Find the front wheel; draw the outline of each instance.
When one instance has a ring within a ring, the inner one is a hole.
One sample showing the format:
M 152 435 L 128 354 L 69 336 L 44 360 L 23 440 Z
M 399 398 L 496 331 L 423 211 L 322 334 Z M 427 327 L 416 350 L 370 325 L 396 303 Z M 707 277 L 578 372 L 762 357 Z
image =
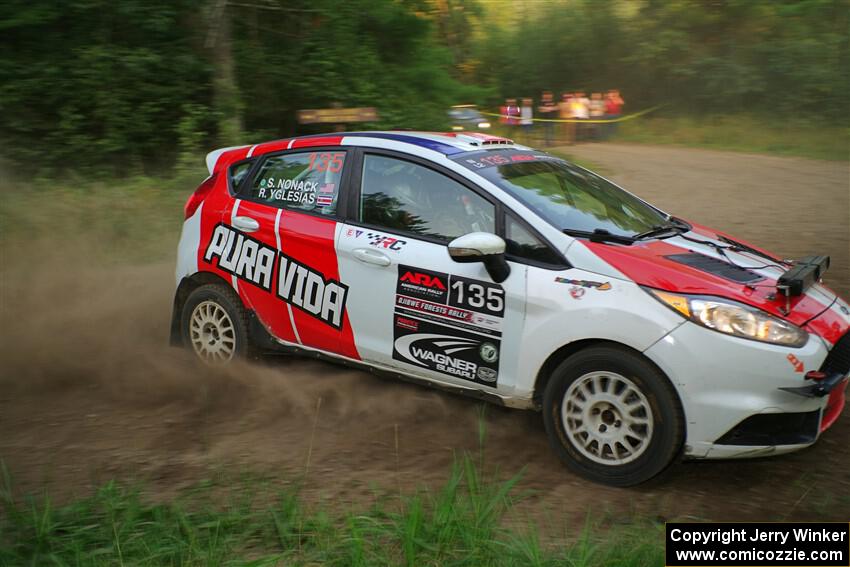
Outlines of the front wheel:
M 184 345 L 190 346 L 198 357 L 204 362 L 211 365 L 224 365 L 245 354 L 248 350 L 247 317 L 245 309 L 240 300 L 231 288 L 218 284 L 206 284 L 195 289 L 188 297 L 182 311 L 181 328 Z
M 655 366 L 635 352 L 615 346 L 590 347 L 570 357 L 557 367 L 547 385 L 543 398 L 543 414 L 546 431 L 553 449 L 569 468 L 589 479 L 614 486 L 629 486 L 643 482 L 657 475 L 671 463 L 681 448 L 684 436 L 684 417 L 677 394 L 668 380 Z

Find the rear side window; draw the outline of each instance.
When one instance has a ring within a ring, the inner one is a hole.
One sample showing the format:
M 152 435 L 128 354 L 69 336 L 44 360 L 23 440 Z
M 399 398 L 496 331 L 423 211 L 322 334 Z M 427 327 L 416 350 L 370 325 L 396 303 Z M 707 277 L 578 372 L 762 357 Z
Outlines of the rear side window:
M 532 233 L 520 222 L 508 213 L 505 220 L 505 230 L 506 254 L 514 259 L 528 260 L 555 266 L 563 266 L 564 262 L 554 250 L 546 243 Z
M 347 153 L 343 151 L 306 151 L 268 157 L 262 164 L 247 189 L 245 198 L 273 206 L 326 215 L 335 215 L 339 196 L 342 173 Z
M 229 170 L 229 181 L 231 189 L 236 192 L 249 172 L 253 164 L 253 161 L 244 161 L 231 166 Z

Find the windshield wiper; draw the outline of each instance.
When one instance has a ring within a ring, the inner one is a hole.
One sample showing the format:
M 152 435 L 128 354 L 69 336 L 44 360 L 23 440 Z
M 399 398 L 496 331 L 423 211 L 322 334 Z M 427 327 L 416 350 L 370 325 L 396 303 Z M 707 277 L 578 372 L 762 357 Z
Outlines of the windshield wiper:
M 587 238 L 592 242 L 610 242 L 628 245 L 633 244 L 635 240 L 633 237 L 615 234 L 612 233 L 605 229 L 597 228 L 592 231 L 587 231 L 571 229 L 561 229 L 565 234 L 576 237 Z
M 637 234 L 632 237 L 633 239 L 638 240 L 654 237 L 673 231 L 682 232 L 688 230 L 686 227 L 680 224 L 670 224 L 668 225 L 657 225 L 646 231 Z

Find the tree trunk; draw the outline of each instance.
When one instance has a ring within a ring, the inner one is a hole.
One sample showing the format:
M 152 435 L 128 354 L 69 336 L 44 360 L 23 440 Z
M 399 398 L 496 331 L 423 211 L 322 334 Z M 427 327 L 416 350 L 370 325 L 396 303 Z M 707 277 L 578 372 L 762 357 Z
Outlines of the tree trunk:
M 231 39 L 231 30 L 227 7 L 227 0 L 211 0 L 206 46 L 210 50 L 213 66 L 213 106 L 218 115 L 218 134 L 219 142 L 224 145 L 238 144 L 243 142 L 242 121 L 242 107 L 240 93 L 236 81 Z

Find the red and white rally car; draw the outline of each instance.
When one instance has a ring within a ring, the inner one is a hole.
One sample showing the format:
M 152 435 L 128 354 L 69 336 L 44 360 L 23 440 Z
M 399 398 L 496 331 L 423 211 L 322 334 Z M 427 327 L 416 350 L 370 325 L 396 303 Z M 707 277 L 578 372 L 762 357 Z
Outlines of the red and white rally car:
M 725 234 L 673 217 L 590 171 L 506 139 L 480 134 L 368 132 L 303 137 L 215 151 L 206 158 L 210 174 L 187 202 L 177 262 L 172 341 L 189 346 L 206 362 L 225 363 L 252 350 L 272 349 L 312 354 L 393 376 L 440 386 L 513 407 L 541 409 L 552 447 L 573 471 L 611 485 L 631 485 L 655 476 L 678 455 L 694 458 L 752 457 L 793 451 L 813 444 L 841 413 L 850 362 L 850 307 L 819 282 L 830 259 L 813 256 L 791 263 Z

